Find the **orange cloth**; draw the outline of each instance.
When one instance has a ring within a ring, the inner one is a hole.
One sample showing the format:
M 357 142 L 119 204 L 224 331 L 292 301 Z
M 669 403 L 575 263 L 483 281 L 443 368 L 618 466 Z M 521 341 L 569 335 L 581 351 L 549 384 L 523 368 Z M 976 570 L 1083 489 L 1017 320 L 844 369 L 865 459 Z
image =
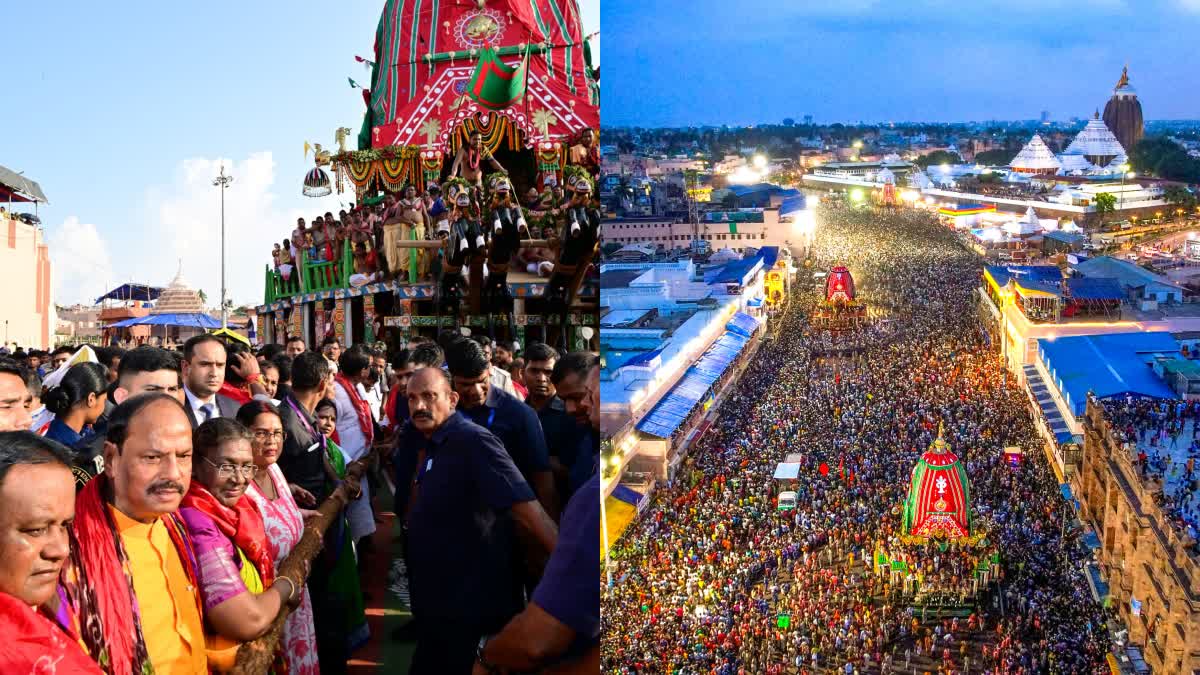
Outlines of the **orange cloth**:
M 148 655 L 155 672 L 161 675 L 208 672 L 203 623 L 194 599 L 194 590 L 163 522 L 157 521 L 151 524 L 136 522 L 110 506 L 110 510 L 128 556 Z

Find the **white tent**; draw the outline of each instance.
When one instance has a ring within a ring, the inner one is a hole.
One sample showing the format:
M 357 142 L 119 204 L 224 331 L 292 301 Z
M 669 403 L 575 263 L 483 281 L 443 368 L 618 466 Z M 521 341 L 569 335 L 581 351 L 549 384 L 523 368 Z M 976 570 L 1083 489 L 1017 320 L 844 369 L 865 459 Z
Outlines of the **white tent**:
M 774 480 L 798 480 L 800 468 L 800 463 L 779 463 L 774 475 Z

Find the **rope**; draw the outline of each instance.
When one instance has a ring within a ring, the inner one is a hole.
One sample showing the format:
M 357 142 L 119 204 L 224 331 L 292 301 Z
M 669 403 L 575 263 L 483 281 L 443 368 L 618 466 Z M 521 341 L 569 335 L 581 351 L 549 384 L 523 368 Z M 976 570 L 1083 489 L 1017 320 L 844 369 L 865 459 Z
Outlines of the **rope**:
M 291 579 L 298 579 L 303 583 L 305 579 L 300 577 L 303 563 L 311 563 L 321 549 L 324 533 L 349 502 L 343 488 L 339 488 L 324 501 L 318 509 L 318 514 L 306 523 L 302 537 L 296 546 L 279 566 L 278 577 L 286 576 Z M 264 635 L 239 647 L 232 673 L 236 675 L 264 675 L 270 671 L 286 619 L 292 609 L 285 605 Z M 361 478 L 364 471 L 363 464 L 353 464 L 348 470 L 348 477 Z

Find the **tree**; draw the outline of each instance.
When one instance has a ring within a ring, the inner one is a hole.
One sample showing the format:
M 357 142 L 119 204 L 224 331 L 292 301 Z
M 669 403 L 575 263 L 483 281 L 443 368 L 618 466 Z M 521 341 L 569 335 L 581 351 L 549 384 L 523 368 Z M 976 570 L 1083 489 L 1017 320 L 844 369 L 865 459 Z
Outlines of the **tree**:
M 1180 185 L 1170 185 L 1164 189 L 1163 198 L 1167 203 L 1172 205 L 1176 211 L 1180 210 L 1189 211 L 1195 206 L 1197 199 L 1189 190 Z
M 783 125 L 786 127 L 793 127 L 795 124 L 795 120 L 791 118 L 785 118 L 783 121 Z
M 932 165 L 939 165 L 944 163 L 953 164 L 957 164 L 962 162 L 961 157 L 955 153 L 944 150 L 938 150 L 918 158 L 916 162 L 921 168 L 925 169 Z
M 988 166 L 1001 166 L 1008 165 L 1015 156 L 1016 153 L 1005 149 L 990 150 L 976 154 L 974 160 L 976 164 Z
M 1094 203 L 1097 215 L 1099 216 L 1101 226 L 1103 226 L 1105 214 L 1111 213 L 1115 211 L 1116 200 L 1115 196 L 1109 193 L 1097 193 Z
M 1168 138 L 1159 136 L 1143 138 L 1129 154 L 1129 161 L 1135 171 L 1165 179 L 1191 183 L 1200 182 L 1200 161 L 1189 156 L 1184 148 Z

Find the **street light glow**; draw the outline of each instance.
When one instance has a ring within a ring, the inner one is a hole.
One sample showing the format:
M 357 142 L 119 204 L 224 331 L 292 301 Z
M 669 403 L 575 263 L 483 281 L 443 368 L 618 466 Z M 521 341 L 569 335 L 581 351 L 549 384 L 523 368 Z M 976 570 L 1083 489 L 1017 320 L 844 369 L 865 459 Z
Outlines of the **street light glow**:
M 854 188 L 850 193 L 850 197 L 852 201 L 857 202 L 862 202 L 865 196 L 864 191 L 860 188 Z
M 767 159 L 762 155 L 755 155 L 753 159 L 753 163 L 756 168 L 761 169 L 765 168 L 767 164 Z

